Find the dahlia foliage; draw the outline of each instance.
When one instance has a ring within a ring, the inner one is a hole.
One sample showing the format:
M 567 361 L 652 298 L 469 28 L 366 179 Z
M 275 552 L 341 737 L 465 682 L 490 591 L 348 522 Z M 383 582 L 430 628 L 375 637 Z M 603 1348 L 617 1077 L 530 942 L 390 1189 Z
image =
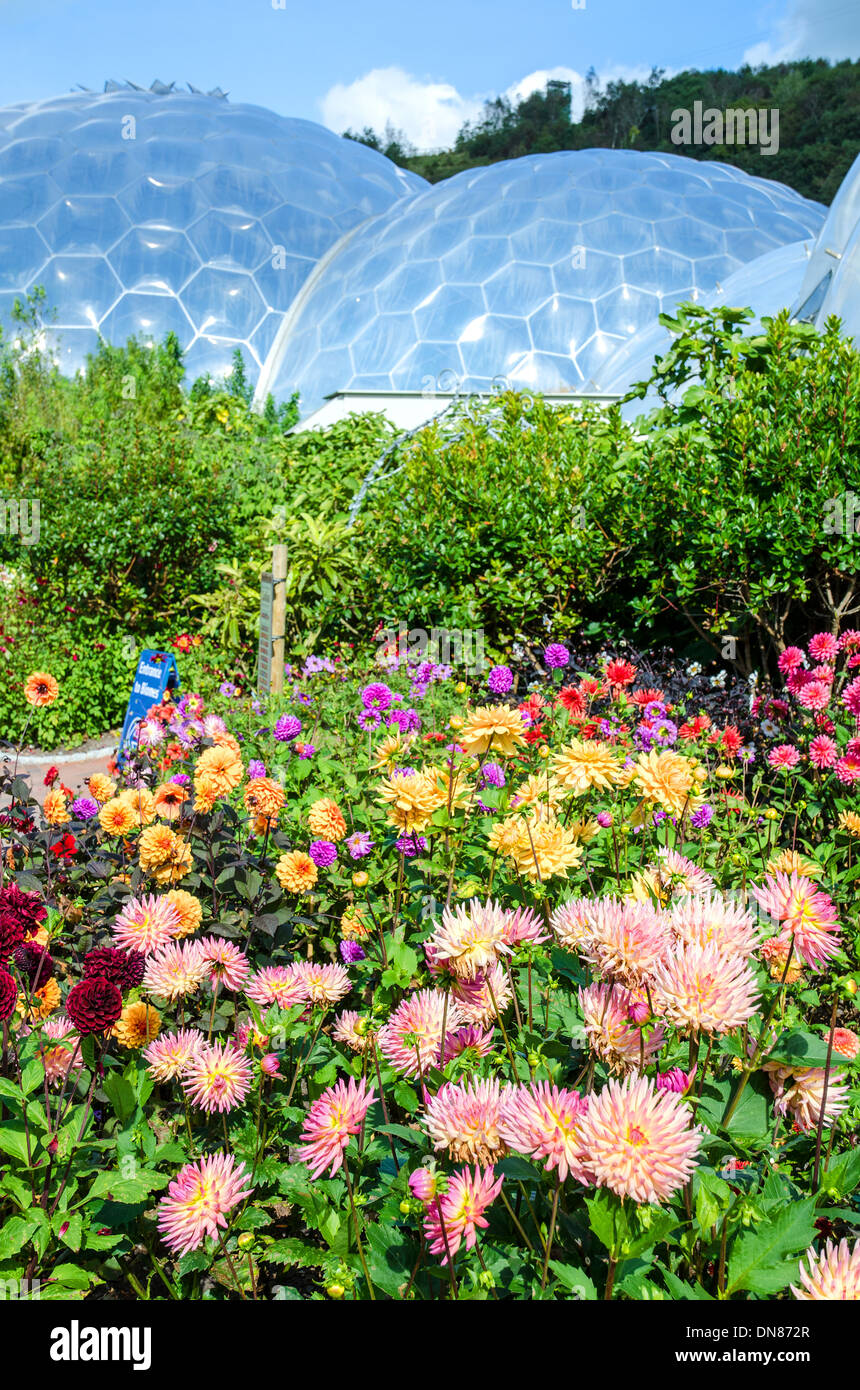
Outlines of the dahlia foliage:
M 0 775 L 0 973 L 3 1279 L 28 1277 L 116 1297 L 255 1299 L 275 1296 L 391 1300 L 676 1299 L 860 1299 L 860 1170 L 853 1142 L 860 1116 L 856 882 L 860 847 L 860 632 L 848 631 L 783 651 L 779 691 L 752 685 L 744 727 L 716 724 L 697 697 L 699 668 L 689 667 L 689 691 L 672 699 L 633 661 L 606 653 L 581 670 L 561 641 L 546 647 L 539 680 L 504 665 L 466 673 L 386 647 L 371 661 L 309 656 L 266 707 L 227 681 L 211 709 L 192 694 L 152 707 L 131 756 L 72 791 L 52 776 L 38 801 L 8 766 Z M 35 671 L 21 692 L 22 712 L 63 698 L 52 674 Z

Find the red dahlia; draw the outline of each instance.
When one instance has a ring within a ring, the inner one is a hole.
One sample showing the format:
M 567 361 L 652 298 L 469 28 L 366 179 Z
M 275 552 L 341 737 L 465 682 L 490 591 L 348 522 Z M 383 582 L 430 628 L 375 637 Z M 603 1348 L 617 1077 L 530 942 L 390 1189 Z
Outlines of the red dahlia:
M 5 1021 L 11 1016 L 15 1008 L 18 992 L 15 980 L 6 970 L 0 968 L 0 1021 Z
M 37 893 L 30 893 L 22 891 L 15 882 L 11 882 L 0 890 L 0 913 L 6 910 L 15 915 L 22 924 L 25 935 L 32 935 L 47 915 L 47 910 Z
M 141 983 L 145 968 L 145 956 L 137 951 L 128 951 L 112 947 L 94 949 L 88 952 L 84 958 L 83 967 L 85 979 L 104 979 L 123 990 L 137 987 Z
M 27 943 L 20 946 L 15 950 L 13 959 L 18 970 L 27 978 L 31 985 L 36 984 L 37 988 L 41 988 L 53 975 L 55 967 L 53 959 L 47 951 L 35 944 Z
M 25 937 L 25 931 L 24 926 L 18 916 L 8 909 L 0 908 L 0 960 L 6 960 L 11 953 L 22 943 Z
M 122 1014 L 122 996 L 117 986 L 103 978 L 84 979 L 70 991 L 66 1001 L 66 1012 L 78 1031 L 83 1036 L 106 1031 Z

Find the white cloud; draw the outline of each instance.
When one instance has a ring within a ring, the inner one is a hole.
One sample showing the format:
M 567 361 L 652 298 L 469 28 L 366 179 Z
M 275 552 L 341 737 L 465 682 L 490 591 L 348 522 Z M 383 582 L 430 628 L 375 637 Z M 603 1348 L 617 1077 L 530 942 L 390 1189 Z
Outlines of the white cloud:
M 348 128 L 359 131 L 368 125 L 380 134 L 388 123 L 405 134 L 421 151 L 450 146 L 463 123 L 480 115 L 483 103 L 480 98 L 464 98 L 451 84 L 418 80 L 400 68 L 373 69 L 349 85 L 337 84 L 327 92 L 321 103 L 324 124 L 339 133 Z
M 753 66 L 776 63 L 797 58 L 857 58 L 860 54 L 860 9 L 855 0 L 798 0 L 788 0 L 785 15 L 775 23 L 773 37 L 759 42 L 745 51 L 743 61 Z
M 320 104 L 324 123 L 339 134 L 348 128 L 359 131 L 368 126 L 382 134 L 387 124 L 402 132 L 421 152 L 450 147 L 464 123 L 481 117 L 485 100 L 495 98 L 496 92 L 464 96 L 451 84 L 418 78 L 397 67 L 372 70 L 350 84 L 337 84 L 328 91 Z M 503 94 L 515 104 L 534 92 L 543 90 L 550 79 L 570 82 L 572 90 L 571 112 L 574 120 L 580 120 L 584 110 L 585 77 L 577 71 L 564 65 L 534 71 L 510 86 Z M 613 80 L 646 82 L 650 74 L 649 67 L 620 65 L 599 74 L 601 85 Z

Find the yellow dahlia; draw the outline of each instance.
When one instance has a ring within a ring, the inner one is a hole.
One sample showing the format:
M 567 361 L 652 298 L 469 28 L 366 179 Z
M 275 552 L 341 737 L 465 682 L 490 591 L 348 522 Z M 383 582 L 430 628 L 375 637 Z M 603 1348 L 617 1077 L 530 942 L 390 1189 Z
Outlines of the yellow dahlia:
M 611 789 L 617 782 L 620 766 L 618 757 L 612 747 L 605 742 L 574 739 L 552 759 L 556 779 L 563 788 L 580 795 L 595 787 L 604 790 Z
M 860 837 L 860 815 L 850 811 L 842 811 L 839 816 L 838 824 L 840 828 L 844 830 L 853 837 Z
M 173 932 L 174 938 L 179 939 L 193 934 L 201 925 L 203 909 L 200 901 L 189 892 L 179 889 L 171 889 L 164 896 L 178 914 L 179 923 Z
M 373 757 L 370 764 L 371 770 L 377 770 L 403 764 L 405 752 L 412 741 L 411 735 L 404 739 L 399 728 L 392 733 L 383 738 L 373 749 Z
M 152 876 L 156 883 L 162 886 L 178 883 L 192 869 L 192 859 L 190 847 L 181 837 L 175 836 L 174 847 L 171 858 L 151 871 Z
M 112 838 L 125 836 L 134 828 L 136 821 L 134 813 L 128 805 L 116 797 L 110 799 L 102 806 L 98 817 L 100 825 L 107 835 Z
M 167 825 L 156 824 L 143 829 L 138 845 L 140 867 L 143 871 L 150 874 L 161 884 L 178 881 L 191 867 L 191 856 L 189 846 Z
M 347 826 L 342 813 L 336 802 L 329 798 L 322 798 L 312 804 L 308 812 L 308 823 L 311 831 L 315 837 L 336 843 L 343 839 L 347 833 Z
M 568 869 L 576 865 L 582 857 L 583 851 L 570 829 L 554 819 L 528 817 L 521 822 L 521 833 L 512 853 L 515 865 L 520 873 L 532 880 L 544 882 L 557 875 L 566 877 Z
M 44 819 L 48 824 L 56 826 L 66 824 L 70 819 L 68 812 L 65 794 L 60 790 L 49 790 L 46 795 L 43 806 Z
M 308 855 L 298 851 L 284 853 L 279 859 L 275 869 L 276 878 L 282 889 L 291 893 L 300 894 L 310 889 L 316 884 L 318 875 L 316 865 Z
M 512 754 L 517 747 L 525 743 L 524 734 L 525 728 L 520 711 L 507 705 L 481 706 L 471 710 L 457 736 L 457 740 L 470 754 L 480 755 L 490 750 L 499 754 Z
M 113 1026 L 112 1035 L 117 1038 L 122 1046 L 133 1049 L 139 1048 L 153 1041 L 159 1035 L 161 1024 L 161 1016 L 152 1006 L 142 1000 L 125 1006 L 119 1019 Z
M 106 774 L 96 773 L 89 778 L 88 787 L 91 796 L 101 805 L 108 801 L 115 795 L 116 785 Z
M 522 830 L 522 819 L 517 816 L 511 816 L 495 824 L 488 837 L 488 845 L 493 852 L 508 856 L 512 856 L 519 841 Z
M 640 754 L 636 763 L 635 780 L 646 802 L 660 805 L 667 814 L 681 816 L 691 802 L 694 788 L 697 784 L 697 765 L 669 749 L 653 750 Z
M 382 780 L 379 791 L 380 799 L 387 803 L 387 815 L 389 823 L 407 833 L 420 832 L 426 827 L 433 814 L 444 802 L 432 771 L 423 770 L 414 772 L 394 772 Z
M 823 873 L 823 868 L 818 862 L 807 857 L 794 850 L 785 849 L 767 863 L 767 871 L 772 874 L 779 872 L 794 873 L 811 878 L 820 878 Z
M 562 798 L 562 789 L 554 778 L 548 778 L 544 772 L 531 773 L 528 778 L 514 789 L 511 805 L 519 808 L 537 803 L 547 804 L 552 807 L 556 806 Z

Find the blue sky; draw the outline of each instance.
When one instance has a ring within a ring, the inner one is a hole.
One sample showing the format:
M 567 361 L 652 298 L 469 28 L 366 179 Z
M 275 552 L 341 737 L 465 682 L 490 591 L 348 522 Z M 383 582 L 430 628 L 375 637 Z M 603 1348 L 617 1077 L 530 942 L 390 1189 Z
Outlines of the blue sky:
M 253 102 L 290 115 L 321 121 L 336 130 L 372 124 L 379 130 L 388 118 L 424 149 L 447 144 L 463 120 L 479 113 L 483 99 L 504 92 L 519 93 L 542 86 L 547 76 L 569 77 L 576 93 L 590 65 L 604 78 L 645 75 L 654 63 L 669 69 L 737 65 L 799 56 L 860 57 L 860 4 L 855 0 L 722 0 L 718 6 L 695 0 L 594 0 L 537 0 L 433 0 L 432 4 L 403 0 L 144 0 L 136 5 L 107 0 L 0 0 L 0 105 L 59 94 L 79 84 L 101 90 L 106 77 L 148 85 L 154 77 L 227 90 L 233 101 Z

